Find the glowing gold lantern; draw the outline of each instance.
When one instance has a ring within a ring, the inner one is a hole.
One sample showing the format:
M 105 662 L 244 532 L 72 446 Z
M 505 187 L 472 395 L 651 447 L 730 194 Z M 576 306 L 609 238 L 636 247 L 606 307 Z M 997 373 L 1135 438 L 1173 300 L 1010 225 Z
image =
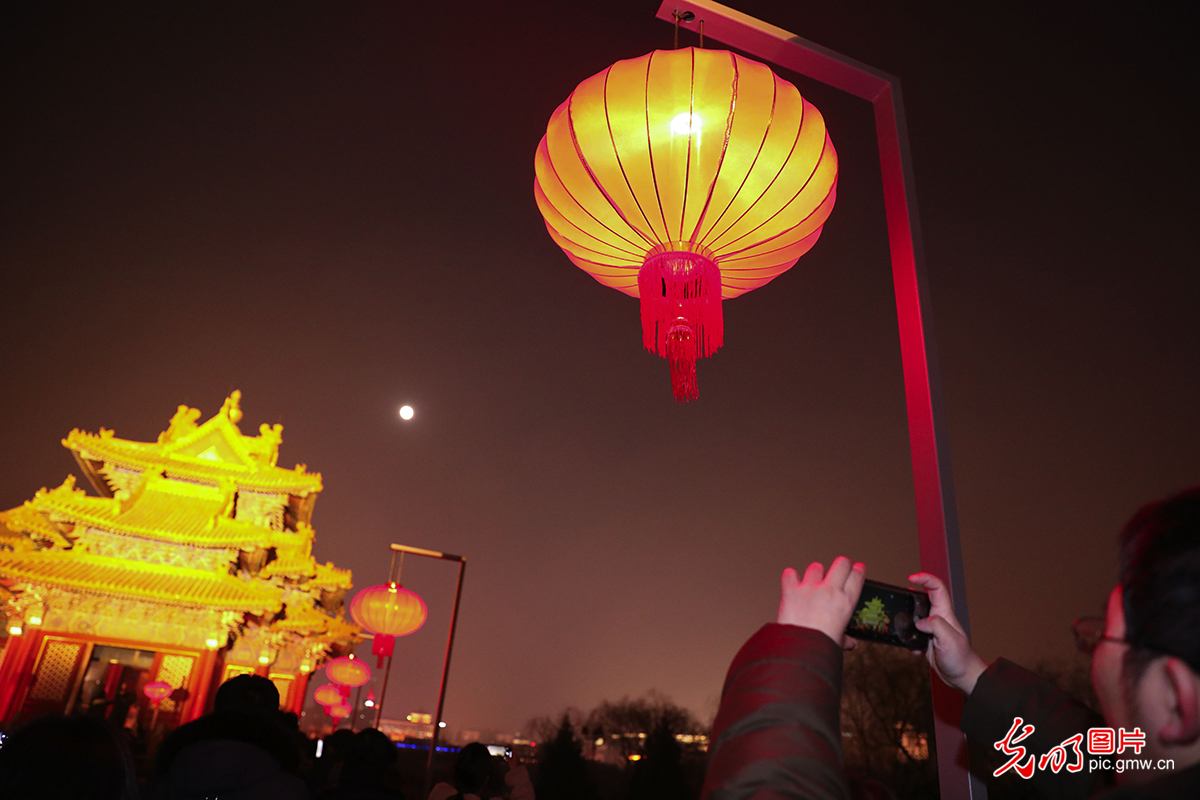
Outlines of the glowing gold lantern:
M 337 685 L 343 698 L 348 696 L 350 689 L 364 684 L 370 679 L 370 668 L 366 663 L 350 654 L 350 656 L 333 659 L 325 667 L 327 677 L 333 684 Z
M 352 707 L 347 703 L 343 702 L 329 706 L 326 709 L 327 714 L 336 720 L 344 718 L 348 716 L 352 713 Z
M 670 361 L 674 396 L 681 401 L 696 398 L 695 359 L 713 354 L 723 343 L 722 302 L 765 284 L 788 269 L 816 243 L 836 197 L 837 157 L 820 112 L 762 63 L 726 51 L 685 48 L 619 62 L 580 84 L 552 115 L 535 157 L 535 198 L 552 238 L 574 263 L 603 284 L 640 298 L 644 348 Z
M 341 703 L 343 699 L 341 693 L 335 685 L 331 684 L 326 684 L 317 688 L 314 692 L 314 699 L 323 706 L 328 706 Z
M 375 635 L 372 651 L 377 657 L 377 666 L 382 668 L 383 658 L 392 656 L 395 637 L 409 635 L 422 627 L 428 616 L 427 607 L 421 596 L 392 582 L 387 584 L 369 587 L 358 592 L 351 602 L 350 611 L 352 618 L 362 627 Z

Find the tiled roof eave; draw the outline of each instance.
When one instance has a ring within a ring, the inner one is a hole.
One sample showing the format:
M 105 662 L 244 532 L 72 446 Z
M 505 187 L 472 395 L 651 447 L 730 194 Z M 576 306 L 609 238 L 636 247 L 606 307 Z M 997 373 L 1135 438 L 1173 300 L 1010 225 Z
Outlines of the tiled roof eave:
M 66 441 L 69 447 L 76 448 L 85 459 L 104 461 L 133 470 L 140 471 L 152 466 L 206 483 L 218 484 L 222 478 L 230 478 L 240 485 L 250 488 L 283 493 L 294 493 L 305 495 L 322 490 L 322 481 L 320 473 L 298 473 L 278 467 L 264 467 L 264 472 L 256 472 L 247 467 L 220 466 L 204 464 L 191 464 L 176 459 L 166 458 L 154 452 L 134 452 L 90 434 L 81 434 Z
M 158 541 L 220 549 L 228 548 L 237 549 L 262 546 L 270 532 L 247 525 L 244 530 L 232 529 L 231 520 L 212 528 L 213 535 L 197 535 L 193 532 L 181 533 L 168 529 L 134 525 L 122 522 L 119 518 L 112 518 L 91 512 L 76 505 L 61 502 L 42 497 L 39 501 L 47 513 L 81 525 Z
M 144 565 L 119 559 L 60 551 L 42 551 L 29 553 L 0 553 L 0 574 L 15 585 L 37 585 L 52 586 L 81 593 L 144 601 L 184 607 L 258 612 L 278 610 L 282 605 L 282 594 L 276 587 L 251 585 L 237 578 L 181 568 Z M 127 585 L 131 577 L 140 577 L 144 585 Z M 93 575 L 54 574 L 85 571 L 90 567 Z M 126 586 L 117 582 L 124 577 Z

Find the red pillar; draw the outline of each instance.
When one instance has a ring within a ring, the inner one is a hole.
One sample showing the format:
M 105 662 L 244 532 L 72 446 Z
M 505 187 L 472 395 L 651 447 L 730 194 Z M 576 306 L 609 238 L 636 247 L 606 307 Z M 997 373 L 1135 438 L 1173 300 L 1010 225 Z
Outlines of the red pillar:
M 26 628 L 22 634 L 10 634 L 3 652 L 0 656 L 0 721 L 11 721 L 19 711 L 17 704 L 24 695 L 32 677 L 33 661 L 44 633 L 39 629 L 30 629 Z
M 292 711 L 298 716 L 302 713 L 307 690 L 307 685 L 309 678 L 309 673 L 301 673 L 295 677 L 292 686 L 290 706 L 288 710 Z
M 191 699 L 185 718 L 180 720 L 182 724 L 195 719 L 204 714 L 209 695 L 214 691 L 213 685 L 216 680 L 215 669 L 217 658 L 217 650 L 206 649 L 200 657 L 195 673 L 196 677 L 193 697 Z

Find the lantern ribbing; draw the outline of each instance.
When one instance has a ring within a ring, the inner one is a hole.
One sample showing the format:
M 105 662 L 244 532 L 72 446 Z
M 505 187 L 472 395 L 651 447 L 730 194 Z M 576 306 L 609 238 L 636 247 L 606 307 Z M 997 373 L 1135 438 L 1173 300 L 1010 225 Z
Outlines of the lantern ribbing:
M 347 697 L 351 688 L 363 685 L 370 679 L 370 667 L 365 663 L 351 655 L 334 659 L 327 663 L 325 668 L 326 674 L 330 681 L 338 687 L 342 697 Z
M 382 667 L 384 658 L 392 655 L 396 637 L 408 635 L 423 627 L 428 615 L 427 605 L 419 595 L 391 581 L 390 583 L 362 589 L 351 601 L 350 612 L 353 619 L 362 627 L 375 635 L 372 651 L 377 657 L 377 667 Z
M 790 267 L 814 245 L 836 199 L 837 157 L 820 113 L 765 65 L 725 51 L 686 48 L 619 62 L 580 84 L 552 115 L 535 157 L 535 198 L 551 236 L 574 263 L 605 285 L 640 298 L 645 348 L 670 361 L 676 399 L 695 398 L 694 359 L 711 355 L 723 344 L 721 302 L 767 283 Z

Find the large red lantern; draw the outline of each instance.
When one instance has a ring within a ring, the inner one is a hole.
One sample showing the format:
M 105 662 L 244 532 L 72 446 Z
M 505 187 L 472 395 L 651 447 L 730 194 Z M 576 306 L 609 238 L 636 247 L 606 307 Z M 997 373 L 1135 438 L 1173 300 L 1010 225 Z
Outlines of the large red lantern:
M 421 596 L 392 582 L 388 584 L 369 587 L 358 592 L 351 602 L 350 613 L 355 622 L 375 635 L 372 651 L 377 657 L 377 666 L 382 668 L 383 658 L 392 656 L 395 637 L 409 635 L 422 627 L 428 616 L 427 607 Z
M 334 684 L 326 684 L 317 688 L 314 692 L 314 699 L 320 704 L 327 707 L 336 704 L 341 703 L 343 699 L 341 693 Z
M 836 200 L 837 156 L 820 112 L 762 63 L 725 51 L 687 48 L 621 61 L 580 84 L 552 115 L 535 157 L 535 197 L 551 236 L 573 262 L 603 284 L 640 299 L 644 348 L 670 361 L 673 393 L 680 402 L 696 398 L 695 359 L 712 355 L 723 343 L 722 302 L 765 284 L 790 268 L 816 242 Z
M 350 689 L 365 684 L 370 678 L 370 668 L 366 663 L 352 655 L 333 659 L 325 666 L 326 674 L 330 681 L 338 686 L 342 697 L 348 696 Z

